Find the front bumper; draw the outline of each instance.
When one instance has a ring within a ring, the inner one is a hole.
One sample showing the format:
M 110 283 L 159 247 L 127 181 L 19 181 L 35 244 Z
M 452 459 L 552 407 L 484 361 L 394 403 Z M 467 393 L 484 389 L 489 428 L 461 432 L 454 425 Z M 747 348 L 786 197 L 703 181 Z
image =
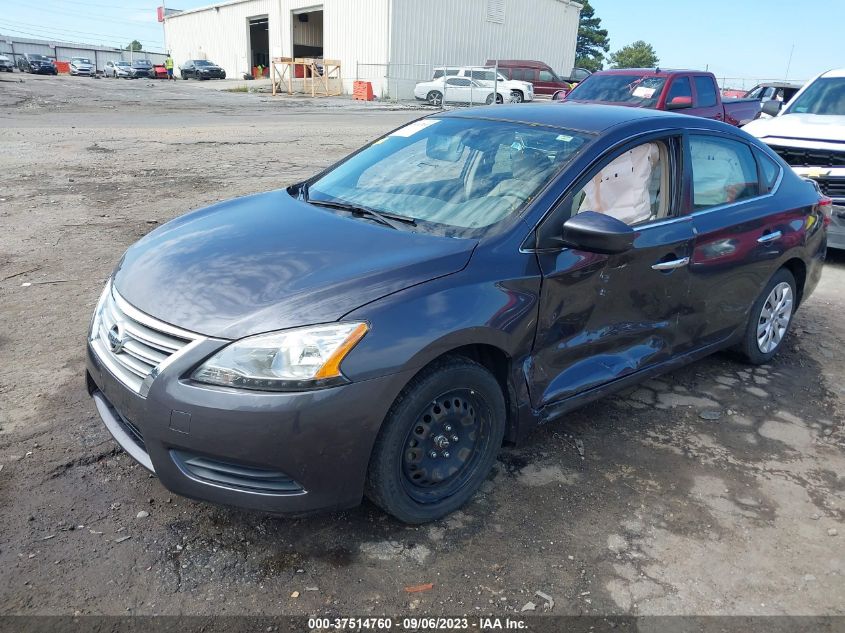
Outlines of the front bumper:
M 290 514 L 350 507 L 360 503 L 371 450 L 382 421 L 396 395 L 411 375 L 400 374 L 318 391 L 291 393 L 272 393 L 216 388 L 192 382 L 186 378 L 197 364 L 221 347 L 222 341 L 207 340 L 172 361 L 152 382 L 145 398 L 123 385 L 102 363 L 88 344 L 86 385 L 107 428 L 125 451 L 143 466 L 156 474 L 165 488 L 186 497 L 275 513 Z

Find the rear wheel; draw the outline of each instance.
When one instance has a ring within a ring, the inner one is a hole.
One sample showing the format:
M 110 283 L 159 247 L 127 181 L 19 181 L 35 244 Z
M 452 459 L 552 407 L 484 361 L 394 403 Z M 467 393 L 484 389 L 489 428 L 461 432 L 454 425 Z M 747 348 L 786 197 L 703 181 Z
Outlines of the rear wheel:
M 442 104 L 443 96 L 441 92 L 437 91 L 430 91 L 427 96 L 426 99 L 429 104 L 435 106 L 439 106 Z
M 469 500 L 489 473 L 503 440 L 506 419 L 504 395 L 496 379 L 486 368 L 464 357 L 452 357 L 431 365 L 414 378 L 399 395 L 388 413 L 373 450 L 367 476 L 366 494 L 376 505 L 403 522 L 414 524 L 435 520 L 459 508 Z
M 504 102 L 503 96 L 500 94 L 496 94 L 495 97 L 495 103 L 500 104 Z M 495 95 L 491 94 L 486 98 L 486 101 L 485 101 L 487 105 L 491 105 L 494 101 L 494 96 Z
M 739 347 L 742 354 L 751 364 L 763 364 L 769 362 L 779 351 L 789 330 L 796 305 L 796 283 L 791 271 L 781 268 L 771 279 L 752 307 L 744 339 Z

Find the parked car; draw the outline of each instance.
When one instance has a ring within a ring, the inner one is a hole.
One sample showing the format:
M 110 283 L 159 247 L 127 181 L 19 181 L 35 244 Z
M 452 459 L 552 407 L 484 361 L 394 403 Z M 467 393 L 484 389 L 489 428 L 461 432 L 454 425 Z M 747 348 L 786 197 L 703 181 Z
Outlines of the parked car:
M 149 78 L 156 79 L 168 79 L 167 70 L 163 64 L 154 64 L 149 72 Z
M 631 108 L 546 105 L 464 109 L 417 120 L 389 133 L 316 176 L 284 189 L 223 202 L 170 221 L 129 248 L 108 281 L 94 311 L 87 343 L 87 386 L 100 416 L 118 443 L 166 487 L 187 497 L 281 513 L 350 507 L 366 495 L 387 512 L 410 524 L 434 520 L 462 506 L 487 478 L 503 440 L 518 442 L 537 424 L 558 419 L 578 406 L 733 345 L 753 364 L 766 363 L 782 348 L 796 308 L 810 296 L 820 278 L 828 223 L 816 189 L 788 169 L 771 149 L 744 132 L 715 121 Z
M 525 101 L 532 101 L 534 97 L 533 85 L 529 82 L 510 80 L 500 73 L 497 74 L 494 70 L 487 68 L 459 67 L 442 67 L 434 69 L 433 79 L 438 79 L 444 76 L 470 78 L 482 85 L 492 87 L 497 83 L 510 91 L 509 101 L 517 103 Z
M 225 70 L 213 63 L 207 60 L 187 60 L 180 68 L 180 76 L 185 80 L 192 78 L 201 80 L 212 79 L 225 79 L 226 75 Z
M 553 69 L 543 62 L 528 60 L 487 60 L 486 66 L 498 66 L 500 72 L 507 78 L 532 83 L 535 95 L 541 95 L 550 96 L 561 90 L 571 90 L 571 84 L 557 75 Z
M 83 75 L 84 76 L 93 76 L 96 72 L 96 67 L 88 58 L 80 57 L 73 57 L 69 64 L 69 74 L 75 76 Z
M 797 174 L 815 180 L 823 193 L 832 199 L 832 221 L 829 234 L 829 246 L 839 249 L 845 249 L 845 69 L 827 71 L 818 76 L 805 86 L 786 104 L 773 100 L 763 104 L 763 112 L 774 118 L 754 122 L 745 127 L 747 132 L 759 138 L 773 149 Z
M 4 55 L 0 55 L 0 71 L 13 72 L 14 66 L 12 60 L 8 57 Z
M 115 61 L 107 61 L 104 70 L 104 77 L 121 78 L 131 78 L 132 74 L 131 66 L 129 62 L 121 60 Z
M 677 70 L 657 69 L 621 69 L 595 72 L 562 98 L 565 102 L 596 103 L 675 111 L 685 114 L 722 121 L 737 126 L 745 125 L 759 116 L 760 112 L 759 104 L 753 99 L 722 99 L 714 74 L 705 72 Z
M 18 68 L 23 72 L 27 72 L 35 74 L 46 74 L 57 75 L 58 72 L 51 59 L 39 54 L 28 53 L 18 58 Z
M 507 101 L 516 101 L 509 89 L 503 86 L 498 88 L 495 92 L 492 86 L 484 85 L 477 81 L 463 77 L 441 77 L 431 81 L 416 83 L 414 94 L 416 99 L 426 101 L 432 105 L 439 106 L 445 103 L 470 104 L 482 104 L 503 103 Z
M 802 87 L 802 84 L 783 82 L 765 82 L 756 86 L 743 95 L 744 98 L 748 98 L 756 100 L 760 103 L 761 111 L 763 105 L 769 101 L 774 100 L 785 103 L 792 99 Z M 770 115 L 761 112 L 760 118 L 770 118 Z
M 130 66 L 129 77 L 134 79 L 139 78 L 149 78 L 153 65 L 150 60 L 144 59 L 136 59 L 130 62 Z

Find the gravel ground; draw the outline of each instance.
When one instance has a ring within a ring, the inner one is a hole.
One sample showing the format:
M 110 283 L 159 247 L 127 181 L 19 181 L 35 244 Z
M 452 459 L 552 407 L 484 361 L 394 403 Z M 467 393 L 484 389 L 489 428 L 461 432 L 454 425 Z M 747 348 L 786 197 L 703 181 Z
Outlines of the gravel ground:
M 541 428 L 521 447 L 505 449 L 484 488 L 464 510 L 432 525 L 409 528 L 387 517 L 368 503 L 347 512 L 288 520 L 175 498 L 115 446 L 83 390 L 83 351 L 88 318 L 106 277 L 126 247 L 161 222 L 220 199 L 273 189 L 312 173 L 419 112 L 335 99 L 314 101 L 222 92 L 186 82 L 120 81 L 14 75 L 0 78 L 0 548 L 0 614 L 256 614 L 509 613 L 533 601 L 538 614 L 549 606 L 538 590 L 554 598 L 554 614 L 845 614 L 845 448 L 843 375 L 845 254 L 830 255 L 821 285 L 802 309 L 783 353 L 770 366 L 753 369 L 723 353 L 574 413 L 561 422 Z M 404 587 L 433 582 L 430 591 L 408 594 Z

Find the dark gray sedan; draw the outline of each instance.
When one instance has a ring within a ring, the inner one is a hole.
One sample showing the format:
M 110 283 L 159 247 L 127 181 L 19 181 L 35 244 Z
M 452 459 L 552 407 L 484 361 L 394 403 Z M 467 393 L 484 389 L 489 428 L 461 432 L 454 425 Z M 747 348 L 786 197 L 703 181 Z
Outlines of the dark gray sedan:
M 106 285 L 92 318 L 87 350 L 87 387 L 104 422 L 120 445 L 170 489 L 184 496 L 281 513 L 350 507 L 366 496 L 386 511 L 408 524 L 433 520 L 463 506 L 485 479 L 504 440 L 517 443 L 534 427 L 616 390 L 732 346 L 753 364 L 768 362 L 782 346 L 795 312 L 820 280 L 830 209 L 815 188 L 795 175 L 770 148 L 736 128 L 704 119 L 630 108 L 552 104 L 538 107 L 502 106 L 441 113 L 399 128 L 313 178 L 281 190 L 233 200 L 185 215 L 151 232 L 127 251 Z

